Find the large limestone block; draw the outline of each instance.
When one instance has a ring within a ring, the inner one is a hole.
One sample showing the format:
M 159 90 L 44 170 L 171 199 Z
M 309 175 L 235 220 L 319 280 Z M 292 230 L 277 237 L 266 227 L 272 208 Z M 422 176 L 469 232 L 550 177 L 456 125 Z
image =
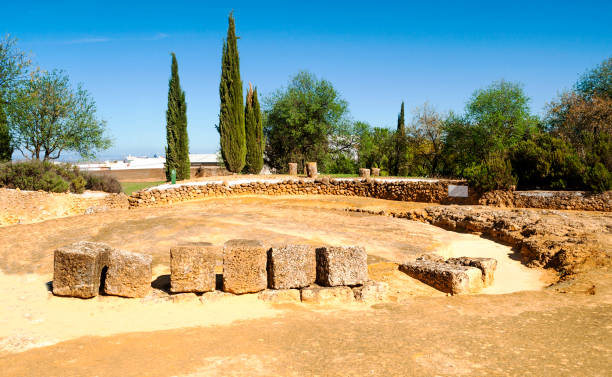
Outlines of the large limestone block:
M 317 172 L 317 162 L 308 162 L 306 167 L 307 175 L 310 178 L 316 178 L 318 173 Z
M 263 291 L 258 294 L 258 298 L 263 301 L 276 304 L 295 303 L 300 303 L 300 290 L 296 289 L 286 289 L 274 290 L 268 289 Z
M 416 261 L 404 263 L 400 265 L 399 269 L 410 276 L 427 284 L 443 292 L 453 294 L 458 294 L 478 292 L 482 287 L 482 274 L 480 270 L 473 267 L 423 260 L 414 260 Z
M 216 258 L 216 249 L 211 246 L 177 246 L 170 249 L 170 261 L 171 273 L 170 277 L 171 285 L 171 292 L 177 293 L 184 292 L 207 292 L 215 290 L 216 276 L 215 272 Z
M 99 292 L 102 270 L 106 262 L 107 255 L 111 248 L 106 244 L 82 241 L 66 246 L 62 247 L 54 251 L 54 261 L 53 294 L 61 296 L 69 296 L 83 298 L 89 298 L 97 296 Z
M 354 294 L 350 287 L 343 286 L 333 287 L 324 287 L 312 286 L 314 287 L 303 288 L 301 291 L 301 301 L 305 303 L 316 304 L 345 304 L 354 302 Z
M 446 263 L 455 264 L 466 266 L 474 267 L 481 270 L 482 276 L 482 282 L 485 287 L 492 285 L 494 281 L 494 275 L 497 265 L 497 260 L 490 258 L 483 258 L 461 257 L 456 258 L 451 258 L 446 261 Z
M 370 176 L 370 169 L 364 168 L 360 168 L 359 171 L 359 176 L 363 178 L 369 178 Z
M 148 255 L 113 249 L 108 253 L 108 268 L 106 276 L 104 291 L 106 294 L 127 297 L 145 297 L 149 292 L 151 287 L 152 273 L 152 257 Z
M 253 293 L 266 289 L 267 285 L 267 273 L 266 269 L 267 259 L 267 252 L 264 246 L 260 241 L 239 239 L 227 241 L 224 245 L 223 256 L 223 290 L 234 294 Z
M 352 289 L 356 300 L 362 302 L 370 304 L 371 303 L 386 301 L 388 296 L 388 292 L 389 288 L 387 283 L 370 280 L 361 285 L 356 287 Z
M 364 247 L 354 246 L 343 246 L 339 247 L 331 246 L 327 246 L 316 249 L 317 276 L 316 279 L 317 284 L 324 286 L 356 285 L 365 283 L 368 279 L 367 256 Z
M 289 163 L 288 166 L 289 169 L 288 174 L 291 175 L 297 175 L 297 170 L 298 166 L 297 163 Z
M 372 168 L 371 171 L 371 175 L 374 176 L 380 176 L 380 168 Z
M 268 277 L 268 287 L 274 289 L 281 289 L 300 288 L 308 286 L 315 282 L 316 278 L 316 255 L 314 247 L 306 245 L 286 245 L 278 247 L 274 247 L 268 250 L 268 259 L 267 263 Z

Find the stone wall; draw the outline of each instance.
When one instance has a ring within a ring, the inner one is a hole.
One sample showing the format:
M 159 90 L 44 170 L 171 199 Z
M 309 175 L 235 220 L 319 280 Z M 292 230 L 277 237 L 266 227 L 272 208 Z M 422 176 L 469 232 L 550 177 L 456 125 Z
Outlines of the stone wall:
M 476 198 L 454 198 L 448 197 L 448 185 L 464 183 L 456 180 L 379 179 L 330 179 L 326 177 L 310 179 L 261 180 L 248 182 L 233 181 L 219 182 L 201 182 L 156 188 L 135 193 L 129 198 L 130 207 L 146 207 L 173 203 L 209 197 L 222 197 L 240 195 L 307 195 L 311 194 L 326 195 L 357 196 L 403 201 L 412 201 L 434 203 L 469 203 Z
M 481 196 L 478 202 L 483 205 L 514 208 L 531 208 L 554 209 L 601 211 L 607 212 L 612 211 L 612 191 L 597 194 L 593 193 L 577 191 L 503 191 L 499 190 L 486 193 Z
M 151 168 L 149 169 L 131 169 L 109 170 L 92 170 L 87 172 L 90 174 L 100 176 L 110 176 L 115 178 L 121 182 L 154 181 L 166 181 L 165 170 L 162 168 Z M 192 178 L 215 176 L 222 176 L 231 174 L 225 168 L 217 166 L 192 166 L 190 169 Z

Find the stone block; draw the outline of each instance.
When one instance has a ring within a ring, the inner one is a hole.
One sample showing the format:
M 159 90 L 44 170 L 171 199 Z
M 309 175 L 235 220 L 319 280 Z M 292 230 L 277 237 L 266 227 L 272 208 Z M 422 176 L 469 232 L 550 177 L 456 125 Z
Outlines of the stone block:
M 217 302 L 224 299 L 230 298 L 235 296 L 230 293 L 228 293 L 221 291 L 216 291 L 207 292 L 203 294 L 200 298 L 201 303 L 208 303 Z
M 371 168 L 371 175 L 374 176 L 380 176 L 380 168 Z
M 370 176 L 370 169 L 364 168 L 360 168 L 359 171 L 359 176 L 363 178 L 369 178 Z
M 108 266 L 104 289 L 105 294 L 127 297 L 145 297 L 149 292 L 151 287 L 152 273 L 152 257 L 148 255 L 112 249 L 108 255 Z
M 388 284 L 384 282 L 380 282 L 369 280 L 362 285 L 353 288 L 353 293 L 356 300 L 361 302 L 368 303 L 373 303 L 385 301 L 387 300 L 388 292 Z
M 497 260 L 490 258 L 483 258 L 461 257 L 456 258 L 451 258 L 446 261 L 446 263 L 473 267 L 477 268 L 481 270 L 482 276 L 482 282 L 485 287 L 492 285 L 494 281 L 494 275 L 497 265 Z
M 314 247 L 306 245 L 285 245 L 278 247 L 274 247 L 268 250 L 267 268 L 268 276 L 268 287 L 274 289 L 281 289 L 300 288 L 308 286 L 315 282 L 316 278 L 316 255 Z
M 299 303 L 301 299 L 300 290 L 296 289 L 282 289 L 278 290 L 274 289 L 269 289 L 262 291 L 258 294 L 258 298 L 263 301 L 277 304 L 290 303 Z
M 211 246 L 177 246 L 170 249 L 170 261 L 171 273 L 170 277 L 171 287 L 170 291 L 176 293 L 183 292 L 207 292 L 215 290 L 216 277 L 215 273 L 216 257 L 217 253 L 215 248 Z
M 314 287 L 303 288 L 301 291 L 301 301 L 305 303 L 316 304 L 345 304 L 354 302 L 354 294 L 350 287 L 345 286 L 331 287 L 324 287 L 312 286 Z
M 331 246 L 327 246 L 316 249 L 317 276 L 316 279 L 317 284 L 324 286 L 356 285 L 365 283 L 368 279 L 367 256 L 364 247 L 354 246 L 343 246 L 339 247 Z
M 297 171 L 298 167 L 297 163 L 289 163 L 288 166 L 288 174 L 291 175 L 297 175 Z
M 479 291 L 482 287 L 482 272 L 477 268 L 460 265 L 456 265 L 425 260 L 416 260 L 412 262 L 408 262 L 400 265 L 399 269 L 410 276 L 443 292 L 453 294 L 473 293 Z
M 310 178 L 316 178 L 317 174 L 317 163 L 315 162 L 308 162 L 306 168 L 307 172 L 307 176 Z
M 267 261 L 267 250 L 260 241 L 238 239 L 225 242 L 223 253 L 223 291 L 236 294 L 253 293 L 266 289 L 267 285 L 267 273 L 266 269 Z
M 53 294 L 61 296 L 67 296 L 83 298 L 89 298 L 97 296 L 99 292 L 101 279 L 102 270 L 106 263 L 107 255 L 111 249 L 110 246 L 100 243 L 82 241 L 70 245 L 59 248 L 54 251 L 54 261 Z

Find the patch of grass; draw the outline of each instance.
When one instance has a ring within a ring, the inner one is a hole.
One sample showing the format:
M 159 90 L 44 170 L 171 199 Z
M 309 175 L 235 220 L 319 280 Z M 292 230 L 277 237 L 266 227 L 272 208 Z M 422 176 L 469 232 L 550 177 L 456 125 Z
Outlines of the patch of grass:
M 143 189 L 159 185 L 165 183 L 164 181 L 157 181 L 155 182 L 121 182 L 122 187 L 123 191 L 126 195 L 130 195 L 135 192 Z

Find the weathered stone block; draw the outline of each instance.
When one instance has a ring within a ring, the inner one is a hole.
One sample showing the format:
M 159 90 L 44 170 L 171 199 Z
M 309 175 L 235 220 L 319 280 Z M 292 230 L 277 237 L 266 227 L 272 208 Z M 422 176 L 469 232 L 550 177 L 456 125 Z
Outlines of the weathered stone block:
M 307 165 L 307 176 L 311 178 L 315 178 L 317 175 L 317 163 L 315 162 L 308 162 Z
M 410 276 L 423 282 L 443 292 L 453 294 L 458 294 L 476 292 L 482 288 L 482 274 L 479 269 L 472 267 L 422 260 L 414 260 L 416 261 L 404 263 L 400 265 L 399 269 Z
M 258 294 L 258 298 L 263 301 L 277 304 L 288 303 L 299 303 L 301 298 L 300 297 L 300 290 L 296 289 L 285 289 L 275 290 L 269 289 L 262 291 Z
M 104 291 L 106 294 L 127 297 L 145 297 L 149 292 L 151 287 L 152 273 L 152 257 L 148 255 L 112 249 L 108 255 L 108 268 L 106 276 Z
M 492 285 L 494 281 L 494 275 L 497 265 L 497 260 L 490 258 L 481 258 L 461 257 L 456 258 L 451 258 L 446 261 L 446 263 L 473 267 L 477 268 L 481 270 L 482 276 L 482 282 L 485 287 Z
M 388 292 L 388 284 L 384 282 L 380 282 L 369 280 L 362 285 L 353 288 L 353 293 L 356 300 L 361 302 L 368 303 L 382 302 L 387 300 Z
M 297 175 L 297 169 L 298 167 L 297 163 L 289 163 L 288 166 L 289 170 L 288 174 L 291 175 Z
M 221 300 L 230 298 L 235 296 L 230 293 L 225 292 L 221 291 L 210 291 L 212 292 L 207 292 L 203 294 L 200 298 L 201 303 L 209 303 L 221 301 Z
M 171 248 L 170 253 L 170 260 L 171 274 L 170 278 L 171 284 L 171 291 L 176 293 L 181 292 L 207 292 L 215 290 L 216 275 L 214 270 L 216 263 L 216 249 L 211 246 L 180 246 Z
M 66 246 L 62 247 L 54 251 L 54 261 L 53 294 L 61 296 L 69 296 L 83 298 L 89 298 L 97 296 L 99 292 L 102 270 L 106 262 L 108 252 L 112 249 L 106 244 L 82 241 Z
M 371 168 L 371 175 L 374 176 L 380 176 L 380 168 Z
M 343 286 L 333 287 L 324 287 L 312 286 L 314 287 L 303 288 L 301 291 L 301 299 L 303 303 L 322 304 L 344 304 L 354 302 L 354 294 L 350 287 Z
M 355 246 L 343 246 L 339 247 L 331 246 L 326 246 L 316 249 L 317 276 L 316 279 L 317 284 L 324 286 L 356 285 L 365 283 L 368 279 L 367 259 L 367 255 L 363 247 Z
M 267 259 L 267 252 L 264 246 L 260 241 L 239 239 L 227 241 L 224 246 L 223 257 L 223 290 L 234 294 L 253 293 L 266 289 L 267 285 L 267 273 L 266 269 Z
M 316 255 L 314 247 L 306 245 L 283 245 L 285 246 L 271 248 L 268 252 L 267 268 L 268 274 L 268 287 L 274 289 L 281 289 L 300 288 L 308 286 L 315 282 L 316 278 Z
M 369 178 L 370 176 L 370 169 L 364 168 L 360 168 L 359 171 L 359 176 L 363 178 Z

